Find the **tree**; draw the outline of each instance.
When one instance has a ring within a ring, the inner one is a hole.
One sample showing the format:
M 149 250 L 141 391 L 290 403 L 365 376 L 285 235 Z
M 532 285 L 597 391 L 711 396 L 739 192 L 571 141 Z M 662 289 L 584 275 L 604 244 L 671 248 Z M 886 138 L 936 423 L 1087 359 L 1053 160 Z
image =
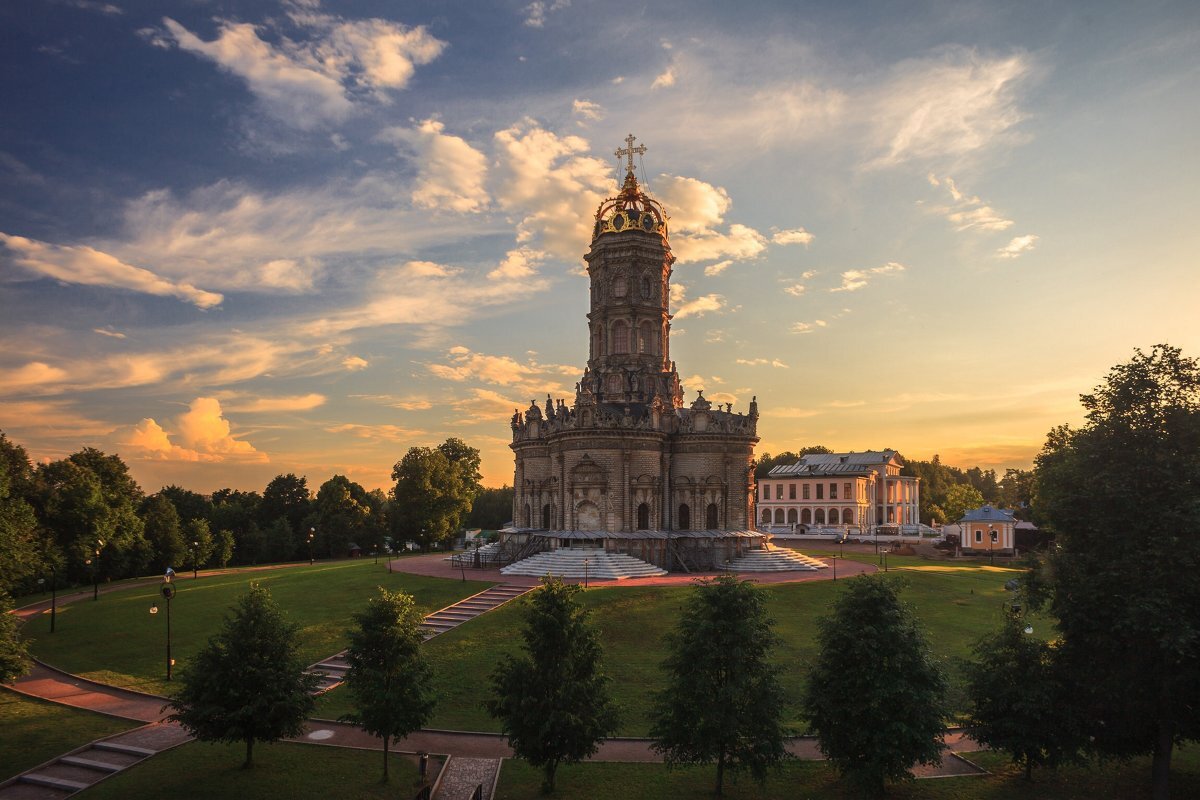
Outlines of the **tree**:
M 309 518 L 310 524 L 317 529 L 317 551 L 325 556 L 344 557 L 349 553 L 349 544 L 356 543 L 366 547 L 382 542 L 368 541 L 371 518 L 369 500 L 365 488 L 341 475 L 335 475 L 319 487 L 313 507 L 314 513 Z
M 265 488 L 257 510 L 259 526 L 266 529 L 281 517 L 286 518 L 293 532 L 300 533 L 303 521 L 310 511 L 311 500 L 305 477 L 298 477 L 291 473 L 274 477 Z
M 421 650 L 423 615 L 410 595 L 400 592 L 391 593 L 381 588 L 379 596 L 371 599 L 366 611 L 352 616 L 357 626 L 349 631 L 350 644 L 345 657 L 350 665 L 345 680 L 356 710 L 342 718 L 383 739 L 384 781 L 388 781 L 388 750 L 391 741 L 400 739 L 421 728 L 430 717 L 435 703 L 431 682 L 432 671 Z
M 941 508 L 948 522 L 957 523 L 968 511 L 983 506 L 985 502 L 983 496 L 978 489 L 968 484 L 956 484 L 949 487 L 941 504 Z
M 652 748 L 664 754 L 667 765 L 717 762 L 715 793 L 721 795 L 725 770 L 747 769 L 762 783 L 769 768 L 779 765 L 786 755 L 785 742 L 790 733 L 781 722 L 787 699 L 778 679 L 778 667 L 770 661 L 772 650 L 778 641 L 766 610 L 764 592 L 751 583 L 726 575 L 700 582 L 683 609 L 674 632 L 667 637 L 669 655 L 662 664 L 670 684 L 655 697 L 651 735 L 655 740 Z
M 152 556 L 151 566 L 160 573 L 170 566 L 179 570 L 184 569 L 186 548 L 180 525 L 179 517 L 173 504 L 165 497 L 159 494 L 146 499 L 142 513 L 145 537 L 151 548 Z
M 1074 755 L 1079 743 L 1067 691 L 1067 683 L 1060 667 L 1055 646 L 1026 632 L 1026 623 L 1016 614 L 1007 614 L 1000 630 L 979 640 L 974 647 L 974 659 L 966 665 L 968 703 L 966 726 L 971 737 L 988 748 L 1009 753 L 1014 763 L 1024 766 L 1027 780 L 1031 779 L 1033 766 L 1055 767 Z
M 1097 752 L 1118 757 L 1152 753 L 1153 797 L 1168 797 L 1170 761 L 1175 743 L 1200 738 L 1200 495 L 1200 366 L 1174 347 L 1159 345 L 1147 354 L 1138 349 L 1130 362 L 1113 367 L 1101 385 L 1081 399 L 1087 421 L 1080 429 L 1054 428 L 1036 462 L 1035 504 L 1059 544 L 1049 562 L 1048 587 L 1051 608 L 1062 635 L 1061 653 L 1066 669 L 1088 677 L 1078 682 L 1076 703 Z
M 615 730 L 618 717 L 607 692 L 607 679 L 600 667 L 601 648 L 595 631 L 587 624 L 587 613 L 575 599 L 581 587 L 549 578 L 534 594 L 527 607 L 523 632 L 524 652 L 519 658 L 507 654 L 491 675 L 492 697 L 484 702 L 489 713 L 500 721 L 502 731 L 516 754 L 543 771 L 543 791 L 553 792 L 558 765 L 577 763 L 596 752 L 599 742 Z
M 246 742 L 245 768 L 252 766 L 253 744 L 301 734 L 304 721 L 315 706 L 316 677 L 305 673 L 305 664 L 299 660 L 296 639 L 298 626 L 288 623 L 264 587 L 255 586 L 240 599 L 231 616 L 226 616 L 221 629 L 183 669 L 180 692 L 170 704 L 174 711 L 168 719 L 178 722 L 201 741 Z
M 803 447 L 796 451 L 784 451 L 774 456 L 765 452 L 755 463 L 755 470 L 754 474 L 756 478 L 763 478 L 767 477 L 771 469 L 777 466 L 796 464 L 804 455 L 813 454 L 833 454 L 832 450 L 823 446 L 818 445 Z
M 159 494 L 170 500 L 175 507 L 180 519 L 181 523 L 185 525 L 195 519 L 201 519 L 208 520 L 211 513 L 213 504 L 202 495 L 175 485 L 167 485 L 160 490 Z
M 803 711 L 817 737 L 820 749 L 837 769 L 869 791 L 881 793 L 887 780 L 908 779 L 913 764 L 939 764 L 944 726 L 946 678 L 935 663 L 913 613 L 900 602 L 890 581 L 880 574 L 853 578 L 836 602 L 832 614 L 819 620 L 818 642 L 820 651 L 803 698 Z
M 266 559 L 273 562 L 289 561 L 297 557 L 298 550 L 295 532 L 286 517 L 279 517 L 264 531 L 265 541 L 265 550 L 263 554 Z
M 470 512 L 466 519 L 465 524 L 468 528 L 477 528 L 491 530 L 497 530 L 513 518 L 514 488 L 505 485 L 499 488 L 487 488 L 481 489 L 474 499 Z
M 11 600 L 6 592 L 0 590 L 0 684 L 9 683 L 24 674 L 28 669 L 27 652 L 28 645 L 19 635 L 17 616 L 10 613 L 13 607 Z
M 31 490 L 33 472 L 24 449 L 9 442 L 0 431 L 0 593 L 12 592 L 32 577 L 42 565 L 45 547 L 40 538 L 34 510 L 26 500 L 24 493 Z
M 233 536 L 236 546 L 232 552 L 236 554 L 238 563 L 256 563 L 262 559 L 265 548 L 265 540 L 256 522 L 261 499 L 256 492 L 245 492 L 229 489 L 221 489 L 213 493 L 213 506 L 210 517 L 210 526 L 218 530 L 229 530 Z
M 478 451 L 468 447 L 458 439 L 449 439 L 438 448 L 412 447 L 393 469 L 392 477 L 394 481 L 392 514 L 393 534 L 400 539 L 415 539 L 424 546 L 451 538 L 470 509 L 478 488 Z
M 214 548 L 212 559 L 218 567 L 224 569 L 233 557 L 235 549 L 235 543 L 234 534 L 227 529 L 220 529 L 215 536 Z
M 212 534 L 207 520 L 200 518 L 194 518 L 184 525 L 182 533 L 185 545 L 188 549 L 188 557 L 195 567 L 207 564 L 213 556 L 217 544 Z

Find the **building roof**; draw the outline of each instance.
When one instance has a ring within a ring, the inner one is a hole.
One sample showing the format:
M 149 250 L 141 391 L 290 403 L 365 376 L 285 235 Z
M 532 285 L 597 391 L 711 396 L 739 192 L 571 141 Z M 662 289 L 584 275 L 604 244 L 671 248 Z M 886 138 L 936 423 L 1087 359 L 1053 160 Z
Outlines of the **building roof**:
M 1015 520 L 1012 512 L 1002 509 L 996 509 L 989 505 L 986 505 L 979 508 L 968 511 L 960 518 L 959 522 L 980 522 L 1003 523 L 1013 523 Z
M 885 465 L 897 460 L 902 464 L 903 460 L 896 451 L 891 450 L 825 454 L 809 454 L 802 456 L 800 461 L 794 464 L 776 466 L 769 471 L 769 478 L 809 476 L 866 474 L 870 472 L 872 467 Z

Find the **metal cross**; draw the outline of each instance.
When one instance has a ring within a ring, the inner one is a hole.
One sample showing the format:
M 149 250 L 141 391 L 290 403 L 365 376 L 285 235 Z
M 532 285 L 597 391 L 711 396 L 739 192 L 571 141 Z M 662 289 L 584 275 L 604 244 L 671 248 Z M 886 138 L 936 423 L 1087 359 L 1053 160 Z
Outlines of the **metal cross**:
M 647 149 L 644 145 L 633 146 L 634 141 L 636 141 L 635 137 L 630 133 L 624 140 L 628 146 L 627 148 L 619 148 L 615 151 L 615 155 L 619 158 L 627 156 L 627 171 L 631 173 L 634 171 L 634 163 L 633 159 L 635 154 L 641 155 L 645 153 Z

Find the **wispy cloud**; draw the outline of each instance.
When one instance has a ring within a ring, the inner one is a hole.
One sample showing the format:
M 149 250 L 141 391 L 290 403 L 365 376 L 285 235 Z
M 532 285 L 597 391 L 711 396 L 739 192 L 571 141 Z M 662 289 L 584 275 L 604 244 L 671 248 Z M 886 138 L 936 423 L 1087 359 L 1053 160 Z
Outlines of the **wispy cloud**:
M 875 276 L 896 274 L 905 270 L 905 266 L 897 262 L 889 262 L 881 266 L 862 270 L 848 270 L 841 273 L 842 282 L 840 286 L 831 288 L 830 292 L 853 292 L 865 287 Z
M 774 232 L 771 238 L 772 243 L 783 245 L 800 244 L 807 246 L 815 239 L 815 236 L 802 227 L 797 229 L 779 230 Z
M 778 359 L 757 358 L 753 359 L 746 359 L 738 358 L 735 363 L 751 366 L 767 365 L 776 368 L 788 368 L 788 365 Z
M 530 27 L 539 29 L 544 27 L 547 15 L 569 7 L 572 0 L 552 0 L 552 2 L 545 2 L 545 0 L 535 0 L 521 10 L 525 13 L 524 25 Z
M 413 128 L 389 127 L 381 133 L 380 138 L 412 153 L 418 176 L 413 186 L 411 196 L 413 205 L 420 208 L 439 208 L 461 213 L 482 211 L 490 201 L 485 186 L 487 163 L 485 155 L 458 136 L 445 134 L 445 124 L 435 119 L 427 119 L 416 124 Z
M 130 265 L 107 253 L 85 246 L 67 246 L 51 244 L 18 236 L 0 233 L 0 242 L 15 265 L 39 277 L 48 277 L 66 283 L 124 289 L 152 295 L 178 298 L 203 309 L 219 305 L 225 298 L 220 294 L 199 289 L 188 283 L 176 282 L 139 267 Z
M 1039 236 L 1030 234 L 1015 237 L 1006 245 L 997 250 L 997 256 L 1003 259 L 1015 259 L 1026 253 L 1035 249 Z

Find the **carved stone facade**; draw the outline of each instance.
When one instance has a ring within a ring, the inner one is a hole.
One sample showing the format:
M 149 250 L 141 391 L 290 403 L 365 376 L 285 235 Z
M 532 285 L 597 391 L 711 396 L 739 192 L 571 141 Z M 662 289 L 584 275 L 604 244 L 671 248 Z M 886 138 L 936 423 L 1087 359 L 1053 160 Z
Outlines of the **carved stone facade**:
M 640 190 L 631 166 L 620 194 L 602 203 L 596 214 L 592 244 L 585 258 L 590 281 L 589 356 L 572 405 L 547 397 L 543 409 L 535 400 L 525 412 L 515 411 L 511 421 L 515 468 L 514 522 L 525 533 L 575 532 L 566 541 L 605 541 L 606 545 L 671 568 L 679 560 L 669 557 L 671 532 L 693 532 L 675 537 L 695 549 L 715 547 L 697 532 L 709 532 L 708 539 L 727 541 L 716 550 L 740 549 L 761 539 L 753 532 L 754 483 L 751 465 L 759 413 L 754 400 L 746 413 L 734 413 L 732 404 L 715 406 L 700 394 L 687 408 L 675 364 L 670 359 L 670 281 L 673 261 L 663 209 Z M 666 532 L 662 537 L 641 532 Z

